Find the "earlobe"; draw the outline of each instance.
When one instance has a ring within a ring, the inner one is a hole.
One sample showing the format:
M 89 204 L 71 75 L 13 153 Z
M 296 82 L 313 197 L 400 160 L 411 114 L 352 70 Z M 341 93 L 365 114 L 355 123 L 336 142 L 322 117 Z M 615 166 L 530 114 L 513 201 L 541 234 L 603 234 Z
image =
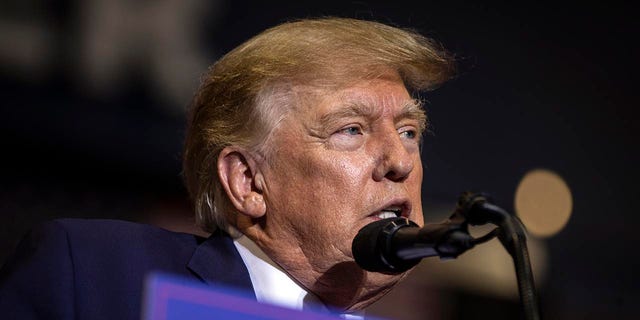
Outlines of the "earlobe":
M 226 193 L 231 202 L 238 212 L 252 218 L 258 218 L 262 216 L 266 213 L 266 206 L 262 192 L 261 182 L 256 184 L 257 166 L 247 151 L 238 148 L 230 147 L 226 147 L 221 152 L 219 156 L 217 165 L 219 178 Z
M 244 199 L 244 207 L 247 215 L 253 218 L 257 218 L 263 216 L 266 212 L 266 205 L 264 199 L 262 195 L 254 191 L 249 196 Z

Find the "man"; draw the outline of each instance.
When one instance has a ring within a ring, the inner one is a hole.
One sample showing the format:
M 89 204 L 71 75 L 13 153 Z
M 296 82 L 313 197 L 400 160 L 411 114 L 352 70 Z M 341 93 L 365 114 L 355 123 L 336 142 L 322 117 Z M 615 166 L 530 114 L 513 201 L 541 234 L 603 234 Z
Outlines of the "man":
M 123 222 L 63 220 L 52 222 L 36 232 L 18 249 L 18 256 L 5 266 L 0 279 L 0 312 L 24 317 L 89 318 L 138 318 L 143 275 L 155 269 L 196 278 L 206 283 L 231 285 L 251 290 L 258 300 L 302 309 L 314 302 L 345 313 L 361 310 L 381 297 L 404 276 L 365 272 L 354 263 L 350 245 L 358 230 L 374 220 L 394 216 L 405 216 L 422 226 L 420 138 L 427 121 L 419 102 L 409 94 L 433 88 L 450 78 L 452 65 L 448 56 L 433 42 L 415 33 L 377 23 L 349 19 L 325 18 L 287 23 L 265 31 L 222 57 L 207 73 L 193 103 L 184 154 L 184 176 L 200 225 L 213 236 L 205 240 L 191 235 L 177 234 L 147 226 Z

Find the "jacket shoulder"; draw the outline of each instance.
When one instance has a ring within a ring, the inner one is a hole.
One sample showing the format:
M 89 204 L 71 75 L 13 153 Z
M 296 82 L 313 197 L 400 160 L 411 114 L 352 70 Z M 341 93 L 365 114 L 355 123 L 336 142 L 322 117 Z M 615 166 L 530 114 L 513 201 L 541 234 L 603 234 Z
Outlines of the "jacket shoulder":
M 153 226 L 144 224 L 118 220 L 74 219 L 60 219 L 51 221 L 47 227 L 51 229 L 56 228 L 61 230 L 54 233 L 63 232 L 67 239 L 69 253 L 76 267 L 76 273 L 85 270 L 89 273 L 97 268 L 111 268 L 113 272 L 123 272 L 139 270 L 156 270 L 175 272 L 184 272 L 187 263 L 198 246 L 204 239 L 194 235 L 183 233 L 177 233 Z
M 203 239 L 193 235 L 173 232 L 144 224 L 114 220 L 80 219 L 59 219 L 43 223 L 35 227 L 22 241 L 13 255 L 0 270 L 0 314 L 7 315 L 11 318 L 24 319 L 43 317 L 64 319 L 77 318 L 105 318 L 132 319 L 139 318 L 142 289 L 145 278 L 149 272 L 158 271 L 193 277 L 187 265 Z

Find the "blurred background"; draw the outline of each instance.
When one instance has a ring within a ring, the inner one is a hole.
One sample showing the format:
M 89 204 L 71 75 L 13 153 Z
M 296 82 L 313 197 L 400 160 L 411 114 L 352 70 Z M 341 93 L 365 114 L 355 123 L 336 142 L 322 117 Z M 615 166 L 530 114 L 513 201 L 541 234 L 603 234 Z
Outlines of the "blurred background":
M 529 228 L 529 245 L 543 312 L 546 319 L 637 318 L 634 304 L 640 299 L 635 226 L 640 220 L 631 203 L 638 198 L 638 123 L 638 19 L 632 5 L 592 4 L 569 5 L 517 4 L 481 4 L 475 1 L 368 2 L 364 1 L 293 1 L 169 0 L 147 1 L 104 0 L 66 1 L 11 0 L 0 3 L 0 132 L 2 147 L 0 190 L 0 263 L 9 255 L 25 232 L 40 221 L 60 217 L 111 218 L 145 222 L 180 231 L 197 232 L 180 175 L 180 157 L 185 125 L 185 110 L 204 70 L 224 53 L 267 27 L 293 19 L 331 15 L 367 19 L 412 28 L 439 41 L 458 57 L 460 76 L 425 97 L 432 128 L 423 145 L 425 220 L 435 223 L 449 216 L 461 191 L 470 190 L 489 192 L 501 207 L 517 213 Z M 395 291 L 372 307 L 368 314 L 396 319 L 513 319 L 521 316 L 512 261 L 496 239 L 450 262 L 429 258 Z

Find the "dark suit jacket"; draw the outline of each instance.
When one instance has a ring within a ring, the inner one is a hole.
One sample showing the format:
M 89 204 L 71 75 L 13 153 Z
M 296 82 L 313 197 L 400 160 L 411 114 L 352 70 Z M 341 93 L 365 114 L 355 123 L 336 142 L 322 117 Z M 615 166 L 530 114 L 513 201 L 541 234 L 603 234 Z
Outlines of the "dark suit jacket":
M 215 233 L 207 239 L 188 234 L 176 233 L 146 225 L 114 220 L 93 220 L 63 219 L 46 223 L 29 234 L 19 246 L 14 257 L 10 258 L 0 272 L 0 319 L 140 319 L 143 283 L 146 275 L 151 271 L 162 271 L 184 276 L 210 284 L 218 284 L 240 288 L 253 296 L 253 289 L 248 272 L 230 237 L 222 232 Z

